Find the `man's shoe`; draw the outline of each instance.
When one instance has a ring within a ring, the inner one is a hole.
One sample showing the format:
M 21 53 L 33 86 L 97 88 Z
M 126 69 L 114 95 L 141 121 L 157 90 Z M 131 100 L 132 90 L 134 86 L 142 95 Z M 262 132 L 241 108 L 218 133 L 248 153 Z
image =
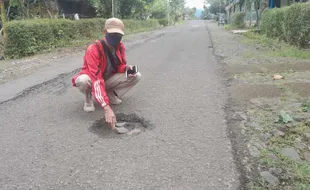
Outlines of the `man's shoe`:
M 85 100 L 84 107 L 84 111 L 88 112 L 92 112 L 95 111 L 94 102 L 93 104 L 92 96 L 91 92 L 88 92 L 88 90 L 85 94 Z
M 122 100 L 117 97 L 114 93 L 115 92 L 110 92 L 112 93 L 108 93 L 108 96 L 110 104 L 112 104 L 117 105 L 122 103 Z
M 87 112 L 94 112 L 95 110 L 94 104 L 92 100 L 91 103 L 86 103 L 85 101 L 84 106 L 84 111 Z

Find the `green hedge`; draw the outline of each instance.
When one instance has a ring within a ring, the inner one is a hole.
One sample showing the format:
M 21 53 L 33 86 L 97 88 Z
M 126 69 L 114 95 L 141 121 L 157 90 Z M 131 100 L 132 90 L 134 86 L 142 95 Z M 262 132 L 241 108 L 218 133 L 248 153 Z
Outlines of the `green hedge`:
M 234 27 L 240 28 L 244 28 L 245 26 L 244 17 L 245 19 L 245 12 L 237 12 L 233 14 L 231 20 L 231 25 Z
M 103 30 L 105 22 L 105 19 L 96 18 L 94 19 L 66 20 L 67 19 L 40 19 L 30 20 L 12 21 L 7 23 L 6 28 L 7 36 L 4 51 L 5 57 L 10 58 L 17 58 L 34 54 L 43 50 L 58 47 L 62 47 L 66 45 L 73 44 L 76 40 L 89 39 L 96 39 L 103 34 Z M 139 20 L 123 20 L 126 34 L 153 29 L 159 27 L 159 24 L 157 20 L 138 21 Z
M 167 19 L 161 19 L 158 21 L 160 25 L 164 26 L 168 26 L 168 24 L 169 24 Z
M 261 32 L 270 38 L 276 38 L 283 41 L 287 42 L 292 45 L 295 45 L 299 47 L 308 47 L 310 40 L 310 3 L 295 3 L 290 6 L 282 8 L 278 8 L 270 9 L 264 12 L 262 16 L 261 23 Z

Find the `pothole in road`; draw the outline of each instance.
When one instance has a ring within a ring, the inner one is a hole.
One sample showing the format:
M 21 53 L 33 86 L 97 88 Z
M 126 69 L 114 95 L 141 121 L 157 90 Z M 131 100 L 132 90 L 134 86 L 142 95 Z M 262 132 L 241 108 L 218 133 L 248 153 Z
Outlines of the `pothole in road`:
M 116 114 L 117 122 L 117 130 L 116 131 L 111 129 L 105 121 L 105 117 L 95 121 L 89 128 L 90 131 L 96 134 L 101 137 L 108 138 L 115 138 L 125 136 L 134 136 L 140 134 L 144 132 L 148 129 L 152 128 L 152 126 L 149 122 L 142 118 L 141 118 L 135 114 L 131 114 L 127 115 L 122 113 L 118 114 Z

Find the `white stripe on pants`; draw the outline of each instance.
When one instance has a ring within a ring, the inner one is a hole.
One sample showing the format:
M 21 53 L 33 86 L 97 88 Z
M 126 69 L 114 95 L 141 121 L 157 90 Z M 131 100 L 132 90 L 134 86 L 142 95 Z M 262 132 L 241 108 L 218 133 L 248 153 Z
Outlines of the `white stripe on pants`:
M 118 73 L 114 74 L 106 81 L 105 82 L 105 86 L 107 93 L 114 91 L 118 96 L 118 97 L 122 97 L 125 94 L 134 86 L 138 83 L 141 78 L 141 76 L 140 72 L 138 72 L 135 77 L 128 77 L 127 79 L 125 73 Z M 86 95 L 86 99 L 89 98 L 89 93 L 91 97 L 91 91 L 92 83 L 90 77 L 86 74 L 82 74 L 75 80 L 76 85 L 81 92 Z

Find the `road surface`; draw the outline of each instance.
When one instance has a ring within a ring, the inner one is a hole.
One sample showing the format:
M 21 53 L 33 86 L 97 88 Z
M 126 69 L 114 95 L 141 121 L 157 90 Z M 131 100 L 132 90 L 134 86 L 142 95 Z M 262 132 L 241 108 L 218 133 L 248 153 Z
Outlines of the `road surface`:
M 33 189 L 57 190 L 98 189 L 204 189 L 208 190 L 239 189 L 238 173 L 233 158 L 230 141 L 227 136 L 224 106 L 227 98 L 225 88 L 221 81 L 220 66 L 212 56 L 212 50 L 207 47 L 211 44 L 205 25 L 203 21 L 192 21 L 182 25 L 165 29 L 165 34 L 144 44 L 131 49 L 127 56 L 129 64 L 138 64 L 143 77 L 138 85 L 124 97 L 122 105 L 115 107 L 117 113 L 134 114 L 146 120 L 152 127 L 137 135 L 113 135 L 108 130 L 106 134 L 99 134 L 89 129 L 103 117 L 103 112 L 96 103 L 96 113 L 84 113 L 83 108 L 83 97 L 77 89 L 71 87 L 71 74 L 62 76 L 41 86 L 37 86 L 19 98 L 0 104 L 1 131 L 0 136 L 0 189 Z M 6 91 L 14 90 L 13 84 Z

